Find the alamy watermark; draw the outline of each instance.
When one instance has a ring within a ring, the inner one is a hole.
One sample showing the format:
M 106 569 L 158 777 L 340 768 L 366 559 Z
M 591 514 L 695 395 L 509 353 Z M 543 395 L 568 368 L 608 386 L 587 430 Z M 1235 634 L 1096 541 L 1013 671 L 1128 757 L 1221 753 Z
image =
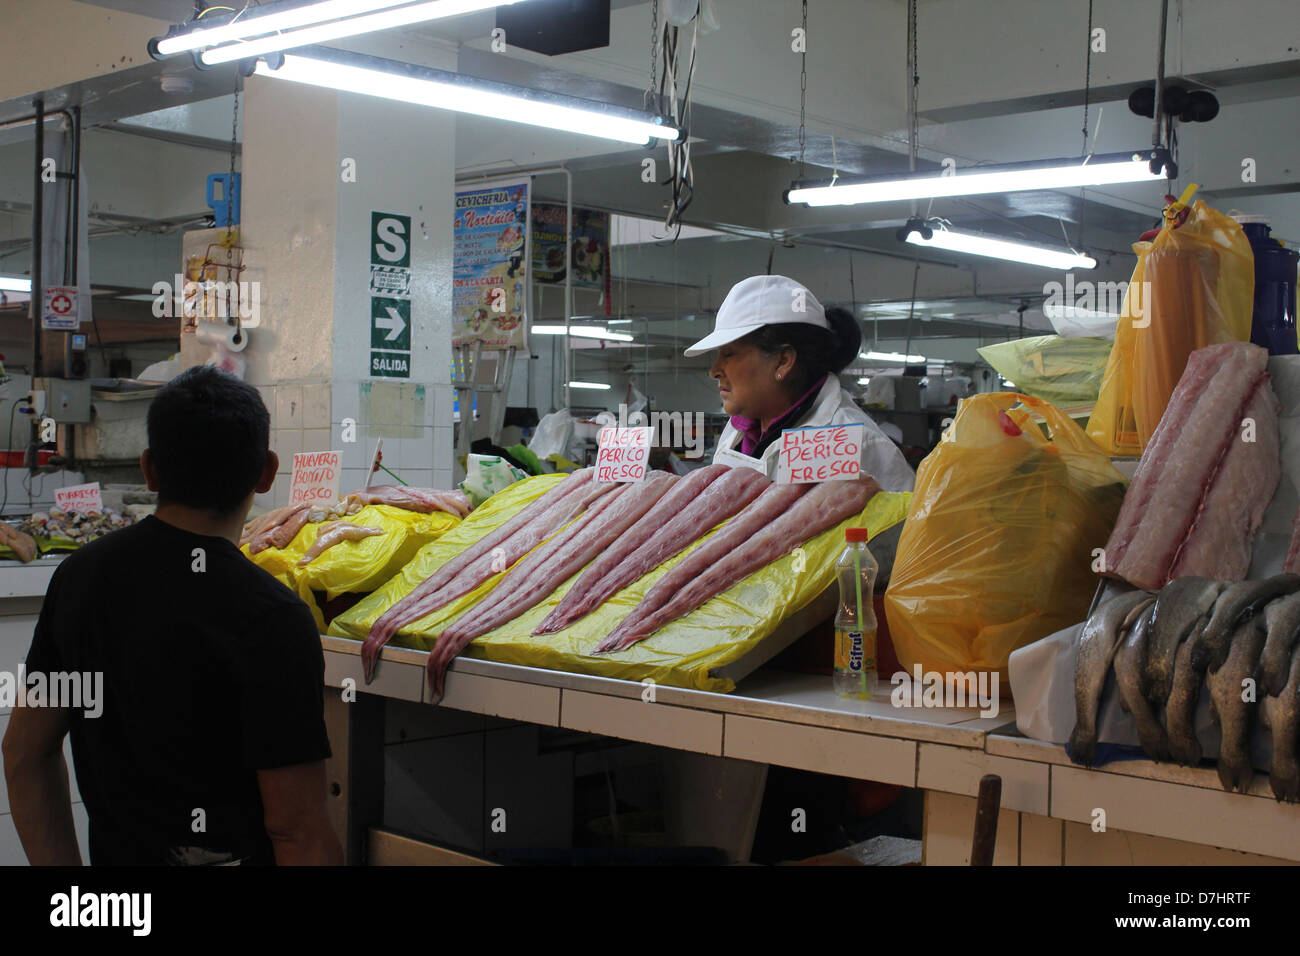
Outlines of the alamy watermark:
M 700 412 L 667 412 L 653 411 L 648 414 L 638 411 L 629 413 L 625 402 L 618 405 L 618 428 L 651 427 L 651 447 L 685 448 L 685 458 L 693 459 L 702 457 L 704 449 L 704 414 Z
M 19 664 L 17 672 L 0 671 L 0 708 L 25 707 L 54 707 L 85 711 L 85 718 L 92 719 L 100 717 L 103 711 L 103 672 L 27 672 L 24 665 Z
M 996 717 L 999 712 L 999 673 L 982 671 L 952 672 L 924 671 L 918 663 L 910 674 L 905 671 L 896 672 L 890 679 L 893 689 L 890 696 L 891 704 L 897 708 L 949 708 L 980 707 L 980 717 Z
M 221 282 L 214 279 L 191 280 L 180 274 L 175 274 L 173 282 L 161 281 L 155 283 L 150 291 L 155 297 L 152 307 L 154 318 L 171 318 L 182 317 L 193 323 L 201 320 L 226 322 L 238 317 L 241 327 L 252 329 L 260 326 L 260 282 L 234 281 Z
M 1050 320 L 1069 318 L 1078 313 L 1097 313 L 1117 316 L 1126 310 L 1134 328 L 1146 328 L 1150 323 L 1151 284 L 1146 279 L 1135 284 L 1125 281 L 1113 282 L 1084 280 L 1076 281 L 1072 273 L 1067 273 L 1064 283 L 1054 280 L 1045 283 L 1043 287 L 1044 296 L 1043 313 Z

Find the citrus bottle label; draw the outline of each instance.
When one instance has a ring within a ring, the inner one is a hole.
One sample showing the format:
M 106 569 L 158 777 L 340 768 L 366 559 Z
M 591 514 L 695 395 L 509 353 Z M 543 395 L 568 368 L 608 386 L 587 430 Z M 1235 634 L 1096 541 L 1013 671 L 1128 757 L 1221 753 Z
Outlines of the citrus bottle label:
M 875 669 L 875 631 L 866 632 L 860 631 L 847 631 L 837 629 L 835 633 L 835 643 L 834 666 L 838 669 L 848 671 L 855 674 Z

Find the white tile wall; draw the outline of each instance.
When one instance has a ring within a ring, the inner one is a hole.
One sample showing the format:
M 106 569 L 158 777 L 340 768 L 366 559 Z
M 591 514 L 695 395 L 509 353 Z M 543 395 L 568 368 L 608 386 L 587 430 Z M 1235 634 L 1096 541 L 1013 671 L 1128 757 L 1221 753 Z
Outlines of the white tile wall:
M 310 452 L 315 451 L 328 451 L 334 448 L 334 439 L 330 427 L 304 429 L 302 433 L 302 450 Z
M 306 429 L 328 428 L 331 423 L 331 388 L 329 384 L 303 385 L 303 424 Z
M 302 385 L 282 385 L 276 387 L 276 404 L 275 419 L 273 423 L 275 428 L 303 428 L 303 404 Z

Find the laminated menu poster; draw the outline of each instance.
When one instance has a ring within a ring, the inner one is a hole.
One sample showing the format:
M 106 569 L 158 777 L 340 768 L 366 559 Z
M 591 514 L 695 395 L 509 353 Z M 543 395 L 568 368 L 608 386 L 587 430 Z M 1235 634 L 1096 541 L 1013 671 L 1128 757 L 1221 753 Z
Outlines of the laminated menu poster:
M 457 191 L 455 199 L 452 346 L 472 345 L 477 342 L 489 349 L 524 348 L 527 275 L 529 180 L 478 185 Z
M 608 213 L 575 207 L 572 211 L 572 285 L 605 289 L 609 256 L 610 218 Z M 565 247 L 566 227 L 566 206 L 561 204 L 534 203 L 532 215 L 532 257 L 535 280 L 540 283 L 564 283 L 566 267 Z

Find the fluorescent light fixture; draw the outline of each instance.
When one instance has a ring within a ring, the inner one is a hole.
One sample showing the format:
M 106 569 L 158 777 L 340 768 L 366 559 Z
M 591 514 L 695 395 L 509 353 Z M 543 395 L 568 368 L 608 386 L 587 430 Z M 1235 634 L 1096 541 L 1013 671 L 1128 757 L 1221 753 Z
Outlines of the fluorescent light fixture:
M 210 65 L 300 46 L 513 4 L 522 0 L 437 0 L 433 2 L 411 3 L 407 0 L 325 0 L 266 13 L 234 18 L 210 27 L 201 26 L 156 39 L 149 44 L 152 55 L 163 56 L 208 48 L 201 56 L 202 62 Z
M 1019 387 L 1015 385 L 1015 383 L 1009 380 L 1003 379 L 1002 382 L 1003 385 L 1012 388 L 1016 388 Z
M 1094 269 L 1097 264 L 1096 260 L 1086 254 L 1056 250 L 1040 246 L 940 228 L 933 228 L 931 238 L 927 239 L 919 232 L 914 230 L 908 232 L 906 242 L 924 247 L 929 247 L 1061 270 L 1082 269 Z
M 31 279 L 22 277 L 0 276 L 0 291 L 6 291 L 31 293 Z
M 914 364 L 927 362 L 927 358 L 922 355 L 910 355 L 902 353 L 869 351 L 859 353 L 859 357 L 866 360 Z
M 678 140 L 681 132 L 648 113 L 615 107 L 593 101 L 461 76 L 456 73 L 323 48 L 314 48 L 309 56 L 290 54 L 283 56 L 283 64 L 273 69 L 264 61 L 257 62 L 255 74 L 341 91 L 356 93 L 643 145 L 655 138 Z
M 857 384 L 862 385 L 867 385 L 870 381 L 870 377 L 862 377 L 857 380 Z
M 568 387 L 573 388 L 597 390 L 608 390 L 612 387 L 608 384 L 602 383 L 592 383 L 577 381 L 569 381 Z
M 597 339 L 609 341 L 631 342 L 634 338 L 632 334 L 611 331 L 607 329 L 594 327 L 570 326 L 568 331 L 570 336 Z M 530 330 L 535 333 L 549 335 L 565 335 L 565 329 L 564 325 L 533 325 Z
M 841 205 L 1049 189 L 1060 189 L 1134 182 L 1160 181 L 1177 175 L 1177 168 L 1167 150 L 1146 148 L 1141 151 L 1095 155 L 1082 162 L 1076 158 L 969 168 L 951 175 L 929 173 L 851 181 L 840 179 L 833 185 L 797 185 L 786 191 L 785 199 L 788 204 L 802 203 L 812 206 Z

